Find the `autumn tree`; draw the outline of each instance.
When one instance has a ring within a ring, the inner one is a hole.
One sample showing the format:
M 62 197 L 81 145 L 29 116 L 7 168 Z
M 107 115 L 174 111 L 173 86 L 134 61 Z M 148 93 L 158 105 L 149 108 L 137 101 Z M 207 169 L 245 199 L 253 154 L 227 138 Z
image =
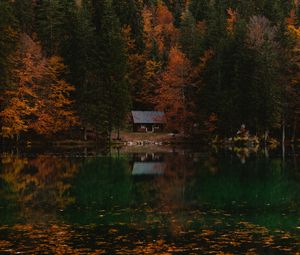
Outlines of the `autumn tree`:
M 5 107 L 0 114 L 2 121 L 2 136 L 19 139 L 20 134 L 24 133 L 31 129 L 45 135 L 53 134 L 67 129 L 74 124 L 76 119 L 73 112 L 70 108 L 69 92 L 75 89 L 60 77 L 65 68 L 59 57 L 54 57 L 49 60 L 43 56 L 40 45 L 36 43 L 26 34 L 22 34 L 20 48 L 18 54 L 17 65 L 14 72 L 14 85 L 6 90 L 6 102 Z
M 157 5 L 154 9 L 149 7 L 145 8 L 142 13 L 143 17 L 145 37 L 144 39 L 146 48 L 151 52 L 153 48 L 157 48 L 158 56 L 160 59 L 164 59 L 167 55 L 169 51 L 177 42 L 178 35 L 178 31 L 174 24 L 174 18 L 172 14 L 168 9 L 166 5 L 160 0 Z
M 139 95 L 140 106 L 144 109 L 152 110 L 155 107 L 153 99 L 157 94 L 157 78 L 163 70 L 163 68 L 167 61 L 170 49 L 176 45 L 178 37 L 178 29 L 174 25 L 174 17 L 165 4 L 161 0 L 155 5 L 148 5 L 143 9 L 142 13 L 144 28 L 144 42 L 145 48 L 143 52 L 144 63 L 143 68 L 143 80 Z
M 46 70 L 43 74 L 42 81 L 43 87 L 37 88 L 38 94 L 38 103 L 37 110 L 35 113 L 35 120 L 32 124 L 32 127 L 36 132 L 45 136 L 50 136 L 59 132 L 68 130 L 72 126 L 77 125 L 77 117 L 76 117 L 72 107 L 74 102 L 70 98 L 70 93 L 76 89 L 61 78 L 66 70 L 66 66 L 62 63 L 62 59 L 56 56 L 52 56 L 47 62 Z
M 159 82 L 159 87 L 157 90 L 157 97 L 155 98 L 156 108 L 161 111 L 164 111 L 168 120 L 168 125 L 171 130 L 184 131 L 188 131 L 192 124 L 191 118 L 192 116 L 192 107 L 187 94 L 189 86 L 189 80 L 191 72 L 191 66 L 190 62 L 187 58 L 178 48 L 174 47 L 170 51 L 168 63 L 166 70 L 162 73 Z
M 20 44 L 20 49 L 17 56 L 17 65 L 14 72 L 14 84 L 6 90 L 6 100 L 5 107 L 0 114 L 2 121 L 2 136 L 11 138 L 15 137 L 18 139 L 21 133 L 28 131 L 32 122 L 32 118 L 37 109 L 37 89 L 39 86 L 46 68 L 46 60 L 42 55 L 40 46 L 32 41 L 30 37 L 25 34 L 22 34 Z

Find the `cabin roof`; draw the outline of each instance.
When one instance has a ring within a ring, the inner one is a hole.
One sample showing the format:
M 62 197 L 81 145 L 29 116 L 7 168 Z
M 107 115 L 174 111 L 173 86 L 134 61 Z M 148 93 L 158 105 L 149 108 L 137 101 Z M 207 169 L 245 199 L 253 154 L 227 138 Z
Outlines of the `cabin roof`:
M 165 114 L 163 112 L 155 111 L 132 111 L 133 122 L 136 124 L 165 124 L 166 122 Z

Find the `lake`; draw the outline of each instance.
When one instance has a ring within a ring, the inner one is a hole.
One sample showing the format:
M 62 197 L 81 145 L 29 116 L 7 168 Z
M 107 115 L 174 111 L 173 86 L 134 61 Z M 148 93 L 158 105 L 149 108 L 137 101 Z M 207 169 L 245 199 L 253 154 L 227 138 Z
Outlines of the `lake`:
M 36 151 L 19 152 L 15 151 L 3 152 L 1 156 L 0 181 L 0 254 L 189 254 L 300 254 L 300 157 L 295 153 L 291 153 L 283 161 L 279 152 L 269 153 L 259 150 L 252 152 L 245 149 L 220 150 L 206 149 L 182 149 L 158 147 L 154 148 L 141 147 L 117 149 L 105 154 L 91 150 L 76 150 L 68 151 L 54 150 L 46 152 Z

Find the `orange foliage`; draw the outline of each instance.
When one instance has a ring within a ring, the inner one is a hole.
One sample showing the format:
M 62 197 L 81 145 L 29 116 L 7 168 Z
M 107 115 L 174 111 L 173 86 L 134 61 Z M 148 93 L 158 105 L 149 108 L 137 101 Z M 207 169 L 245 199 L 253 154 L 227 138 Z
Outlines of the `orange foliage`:
M 227 31 L 231 34 L 233 33 L 235 24 L 237 21 L 237 12 L 231 8 L 230 8 L 228 9 L 227 10 L 228 17 L 227 20 Z
M 158 48 L 158 51 L 161 56 L 165 53 L 168 52 L 171 47 L 175 46 L 178 35 L 178 29 L 174 25 L 174 19 L 172 13 L 168 9 L 165 4 L 160 1 L 155 9 L 144 8 L 142 15 L 143 19 L 145 36 L 144 37 L 145 44 L 147 49 L 151 51 L 153 47 L 153 43 L 155 42 Z
M 28 130 L 31 120 L 30 116 L 36 112 L 37 105 L 36 100 L 37 96 L 36 91 L 43 74 L 46 68 L 46 61 L 42 56 L 40 46 L 32 41 L 29 36 L 23 34 L 20 39 L 21 41 L 21 48 L 16 61 L 18 64 L 15 73 L 16 80 L 15 83 L 17 84 L 5 92 L 8 102 L 0 115 L 2 119 L 2 135 L 5 137 L 13 137 L 14 135 L 18 135 L 22 132 Z
M 157 78 L 162 69 L 162 65 L 160 61 L 152 60 L 151 59 L 146 61 L 144 69 L 144 73 L 143 80 L 144 82 L 142 90 L 140 94 L 141 98 L 141 100 L 144 104 L 151 105 L 152 105 L 153 101 L 157 93 L 156 88 L 157 90 Z
M 48 135 L 54 134 L 61 131 L 67 130 L 71 126 L 77 124 L 77 119 L 74 114 L 70 107 L 73 102 L 69 99 L 70 95 L 70 92 L 74 91 L 74 87 L 69 84 L 63 80 L 58 77 L 64 72 L 66 68 L 62 61 L 61 57 L 54 56 L 49 59 L 47 68 L 47 72 L 45 74 L 45 81 L 47 84 L 46 89 L 42 89 L 39 99 L 39 103 L 38 110 L 37 119 L 32 125 L 33 129 L 39 134 Z
M 188 107 L 189 103 L 186 99 L 185 91 L 189 82 L 190 77 L 191 73 L 191 66 L 190 62 L 187 58 L 178 48 L 174 47 L 170 51 L 168 64 L 167 69 L 163 72 L 159 81 L 159 87 L 157 91 L 158 96 L 154 99 L 158 110 L 164 111 L 168 120 L 169 128 L 180 131 L 183 131 L 189 127 L 191 123 L 189 123 L 189 117 L 193 114 L 188 111 Z
M 136 44 L 135 39 L 132 38 L 132 28 L 128 25 L 127 25 L 122 28 L 122 33 L 123 39 L 125 43 L 125 50 L 127 54 L 127 55 L 133 50 L 136 48 Z
M 296 9 L 292 9 L 290 12 L 290 16 L 286 18 L 286 23 L 288 26 L 291 25 L 295 25 L 296 23 L 297 16 L 295 10 Z
M 35 129 L 38 133 L 45 134 L 50 134 L 67 129 L 71 125 L 75 124 L 76 120 L 74 112 L 69 109 L 72 102 L 69 98 L 69 93 L 75 89 L 59 77 L 65 69 L 60 57 L 53 57 L 50 59 L 43 57 L 40 45 L 36 43 L 27 35 L 23 34 L 20 39 L 20 49 L 17 55 L 16 64 L 14 85 L 5 91 L 7 102 L 3 110 L 0 114 L 2 121 L 2 130 L 1 134 L 5 137 L 18 137 L 22 132 L 26 132 L 30 128 Z

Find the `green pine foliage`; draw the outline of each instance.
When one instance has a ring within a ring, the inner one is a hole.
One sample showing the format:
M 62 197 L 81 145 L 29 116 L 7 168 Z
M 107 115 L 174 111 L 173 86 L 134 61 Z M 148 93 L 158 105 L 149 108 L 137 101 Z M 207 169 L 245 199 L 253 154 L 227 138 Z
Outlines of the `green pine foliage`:
M 2 89 L 10 84 L 10 82 L 12 79 L 11 75 L 11 71 L 13 67 L 13 55 L 15 51 L 17 46 L 18 34 L 19 30 L 18 25 L 16 18 L 14 14 L 13 7 L 11 1 L 5 0 L 0 2 L 0 35 L 1 33 L 0 40 L 0 88 Z

